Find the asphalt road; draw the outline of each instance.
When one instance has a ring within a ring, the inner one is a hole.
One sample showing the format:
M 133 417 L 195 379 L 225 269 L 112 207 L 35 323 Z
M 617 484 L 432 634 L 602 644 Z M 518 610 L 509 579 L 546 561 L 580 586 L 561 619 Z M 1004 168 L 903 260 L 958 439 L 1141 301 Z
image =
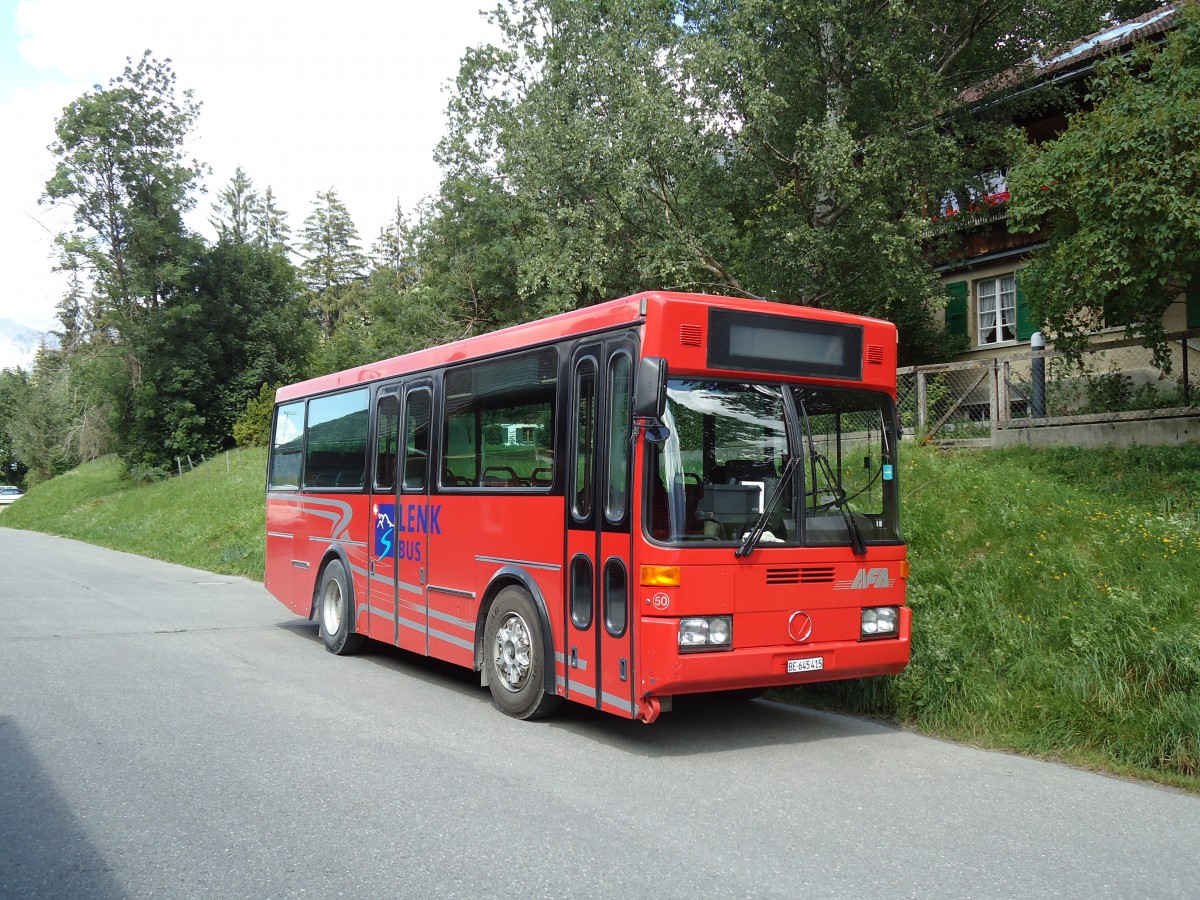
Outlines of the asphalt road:
M 740 705 L 692 704 L 646 726 L 571 707 L 546 723 L 521 723 L 499 714 L 473 674 L 379 646 L 354 659 L 326 654 L 313 626 L 295 618 L 255 583 L 142 559 L 58 538 L 0 529 L 0 898 L 649 897 L 1200 897 L 1200 797 L 928 739 L 868 722 L 758 701 Z

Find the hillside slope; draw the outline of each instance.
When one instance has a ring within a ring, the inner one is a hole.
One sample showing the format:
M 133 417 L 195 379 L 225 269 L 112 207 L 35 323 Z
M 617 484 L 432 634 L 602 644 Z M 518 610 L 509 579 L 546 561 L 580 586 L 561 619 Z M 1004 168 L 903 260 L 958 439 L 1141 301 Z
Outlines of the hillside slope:
M 265 450 L 231 451 L 179 477 L 141 486 L 122 479 L 120 462 L 114 457 L 101 458 L 31 489 L 25 496 L 0 513 L 0 526 L 30 529 L 70 537 L 108 547 L 211 571 L 261 580 L 265 563 Z

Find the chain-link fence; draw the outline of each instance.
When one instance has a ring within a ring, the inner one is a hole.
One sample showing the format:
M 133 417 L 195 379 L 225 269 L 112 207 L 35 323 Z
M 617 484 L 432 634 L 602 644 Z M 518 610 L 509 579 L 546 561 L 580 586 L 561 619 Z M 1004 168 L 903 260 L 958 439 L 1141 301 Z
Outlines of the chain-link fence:
M 1079 360 L 1071 360 L 1048 351 L 1017 353 L 1002 358 L 898 369 L 898 410 L 904 431 L 932 442 L 988 445 L 997 430 L 1090 422 L 1114 421 L 1193 413 L 1200 404 L 1200 330 L 1171 335 L 1171 369 L 1167 373 L 1155 366 L 1152 353 L 1135 341 L 1113 340 L 1088 349 Z
M 962 442 L 989 439 L 996 419 L 996 364 L 993 360 L 902 369 L 898 373 L 898 405 L 901 424 L 906 433 L 919 435 L 931 440 Z
M 1200 404 L 1200 342 L 1185 339 L 1171 343 L 1171 370 L 1167 373 L 1156 366 L 1150 351 L 1140 345 L 1128 342 L 1091 349 L 1076 362 L 1051 353 L 1033 353 L 1010 357 L 1001 361 L 1002 393 L 1008 407 L 1001 423 L 1010 426 L 1038 424 L 1040 420 L 1087 416 L 1102 417 L 1120 414 L 1193 407 Z

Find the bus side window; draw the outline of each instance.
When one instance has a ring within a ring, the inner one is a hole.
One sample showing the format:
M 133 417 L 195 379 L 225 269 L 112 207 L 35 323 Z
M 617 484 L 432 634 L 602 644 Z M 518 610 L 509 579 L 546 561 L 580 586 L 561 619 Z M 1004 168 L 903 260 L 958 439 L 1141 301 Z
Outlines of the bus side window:
M 272 442 L 269 485 L 272 488 L 299 488 L 303 447 L 304 413 L 304 402 L 300 401 L 279 407 L 277 411 Z
M 424 491 L 426 487 L 428 465 L 431 400 L 429 389 L 421 388 L 409 392 L 406 410 L 405 462 L 404 467 L 403 487 L 405 491 Z
M 304 487 L 363 488 L 365 475 L 368 443 L 369 392 L 366 388 L 312 399 L 309 403 L 305 452 Z
M 631 362 L 629 356 L 623 353 L 612 358 L 609 365 L 608 480 L 605 503 L 605 515 L 609 522 L 618 523 L 624 520 L 628 501 L 629 456 L 631 449 L 630 439 L 632 426 L 631 411 Z
M 398 435 L 398 397 L 393 394 L 380 397 L 377 402 L 376 429 L 376 450 L 374 468 L 374 486 L 377 491 L 390 491 L 394 489 Z
M 595 362 L 590 358 L 585 358 L 578 364 L 575 382 L 575 418 L 573 444 L 573 456 L 576 467 L 572 502 L 572 514 L 578 521 L 586 520 L 591 516 L 594 481 L 593 465 L 595 456 L 596 382 Z
M 459 367 L 446 373 L 443 454 L 441 476 L 443 486 L 506 489 L 550 488 L 554 480 L 553 439 L 558 356 L 554 349 L 541 350 Z

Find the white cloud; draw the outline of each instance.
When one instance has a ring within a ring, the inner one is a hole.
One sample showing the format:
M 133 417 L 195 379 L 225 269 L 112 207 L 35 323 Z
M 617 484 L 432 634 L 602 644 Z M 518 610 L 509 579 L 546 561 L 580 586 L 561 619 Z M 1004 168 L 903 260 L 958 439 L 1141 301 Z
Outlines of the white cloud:
M 16 9 L 19 50 L 27 68 L 20 88 L 0 87 L 0 127 L 5 163 L 0 183 L 0 246 L 18 249 L 22 269 L 0 297 L 0 316 L 43 326 L 50 320 L 62 285 L 48 276 L 53 254 L 49 233 L 61 227 L 37 201 L 54 163 L 45 149 L 53 138 L 53 124 L 64 105 L 96 83 L 105 84 L 147 48 L 159 59 L 171 59 L 179 90 L 191 88 L 202 103 L 192 153 L 214 169 L 192 220 L 193 228 L 206 229 L 212 200 L 240 164 L 260 190 L 271 185 L 295 232 L 300 227 L 318 190 L 335 187 L 368 247 L 399 203 L 408 210 L 437 187 L 438 171 L 430 156 L 444 129 L 445 88 L 466 48 L 495 38 L 478 11 L 488 0 L 445 0 L 435 3 L 342 0 L 337 4 L 275 0 L 152 0 L 23 0 Z

